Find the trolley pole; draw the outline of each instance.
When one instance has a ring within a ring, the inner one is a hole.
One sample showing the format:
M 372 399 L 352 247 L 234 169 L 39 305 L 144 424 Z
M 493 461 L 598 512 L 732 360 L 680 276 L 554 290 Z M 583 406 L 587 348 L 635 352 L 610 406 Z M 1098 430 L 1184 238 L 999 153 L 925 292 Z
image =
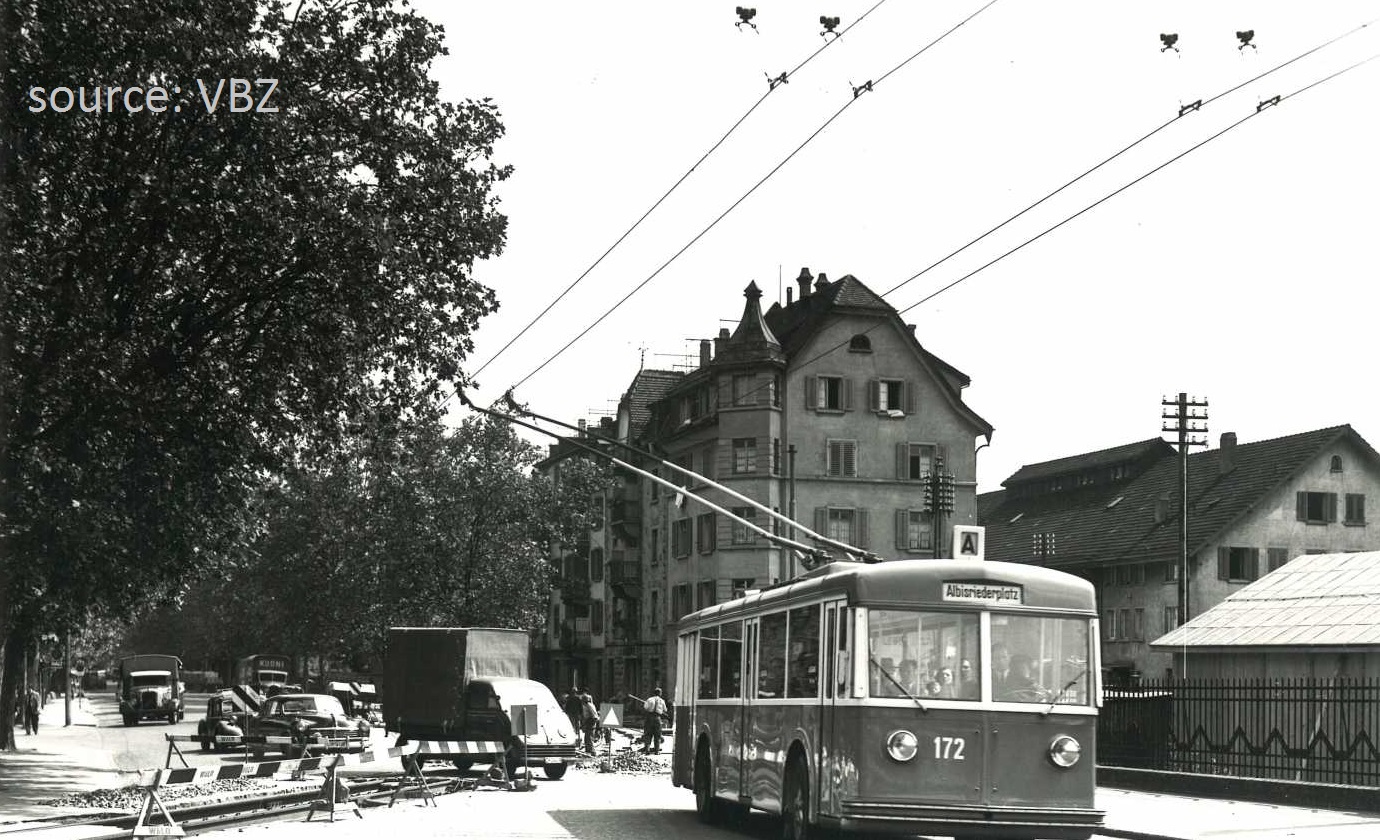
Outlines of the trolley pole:
M 1187 464 L 1189 448 L 1193 446 L 1207 446 L 1207 441 L 1192 436 L 1207 433 L 1208 402 L 1189 398 L 1186 393 L 1180 392 L 1176 399 L 1162 399 L 1162 420 L 1166 422 L 1161 431 L 1176 433 L 1180 464 L 1179 487 L 1180 514 L 1179 519 L 1179 570 L 1178 581 L 1179 625 L 1186 623 L 1190 619 L 1189 606 L 1190 585 L 1188 562 L 1188 477 Z M 1187 660 L 1186 650 L 1181 654 L 1180 678 L 1186 676 Z M 1168 425 L 1171 420 L 1175 425 Z

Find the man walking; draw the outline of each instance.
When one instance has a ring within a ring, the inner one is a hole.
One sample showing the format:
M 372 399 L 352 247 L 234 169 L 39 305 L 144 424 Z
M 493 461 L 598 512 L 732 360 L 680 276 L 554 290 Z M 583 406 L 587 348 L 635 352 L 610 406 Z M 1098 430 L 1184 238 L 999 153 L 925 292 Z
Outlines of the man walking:
M 30 688 L 27 695 L 24 715 L 26 735 L 38 735 L 39 721 L 42 705 L 42 697 L 36 688 Z
M 662 719 L 668 717 L 668 709 L 660 687 L 656 687 L 644 703 L 644 753 L 660 753 L 662 740 Z

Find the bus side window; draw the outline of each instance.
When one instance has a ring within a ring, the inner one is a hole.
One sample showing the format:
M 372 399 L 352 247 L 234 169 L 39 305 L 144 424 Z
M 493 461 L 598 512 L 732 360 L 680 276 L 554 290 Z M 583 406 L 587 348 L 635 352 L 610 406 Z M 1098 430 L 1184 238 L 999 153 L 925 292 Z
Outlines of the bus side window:
M 779 698 L 784 696 L 785 681 L 786 627 L 786 613 L 778 613 L 761 617 L 760 623 L 760 671 L 758 685 L 758 696 L 764 698 Z
M 819 676 L 818 672 L 820 605 L 813 605 L 790 611 L 790 640 L 791 656 L 789 662 L 789 684 L 787 696 L 805 698 L 818 696 Z

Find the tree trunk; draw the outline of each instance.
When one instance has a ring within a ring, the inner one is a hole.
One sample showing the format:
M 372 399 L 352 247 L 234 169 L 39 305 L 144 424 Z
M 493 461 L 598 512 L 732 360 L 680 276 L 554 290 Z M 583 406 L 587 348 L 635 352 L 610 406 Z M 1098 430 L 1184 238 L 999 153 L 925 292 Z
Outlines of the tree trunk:
M 14 721 L 19 699 L 18 689 L 22 682 L 28 633 L 27 629 L 13 628 L 9 634 L 3 641 L 3 667 L 0 671 L 0 750 L 12 750 L 16 749 Z

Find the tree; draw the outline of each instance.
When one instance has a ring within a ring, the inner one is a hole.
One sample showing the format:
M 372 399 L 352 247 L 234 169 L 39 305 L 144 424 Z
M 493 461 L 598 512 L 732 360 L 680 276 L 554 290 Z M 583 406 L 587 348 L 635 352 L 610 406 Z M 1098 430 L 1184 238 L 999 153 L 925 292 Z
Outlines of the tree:
M 29 642 L 41 628 L 71 628 L 84 614 L 126 616 L 138 605 L 184 597 L 189 574 L 240 556 L 257 535 L 253 507 L 263 481 L 297 459 L 326 453 L 354 429 L 367 407 L 391 424 L 432 417 L 444 391 L 466 380 L 461 370 L 477 321 L 496 306 L 494 294 L 471 277 L 473 262 L 500 252 L 506 227 L 491 192 L 509 173 L 489 160 L 503 126 L 490 100 L 444 103 L 426 70 L 442 50 L 439 28 L 390 0 L 200 3 L 181 0 L 3 0 L 0 16 L 0 240 L 7 245 L 0 276 L 0 633 L 5 655 L 0 680 L 0 748 L 12 744 L 13 686 Z M 168 90 L 167 110 L 129 112 L 107 89 L 99 113 L 84 112 L 96 83 Z M 56 88 L 85 86 L 70 111 Z M 243 110 L 244 85 L 252 87 L 255 109 Z
M 361 437 L 332 455 L 286 473 L 282 481 L 265 486 L 259 510 L 264 529 L 241 564 L 224 565 L 193 588 L 181 602 L 156 611 L 135 630 L 145 644 L 201 659 L 233 659 L 253 650 L 322 655 L 335 662 L 381 662 L 389 625 L 501 626 L 534 629 L 542 624 L 553 580 L 548 548 L 556 542 L 571 543 L 591 526 L 590 496 L 606 479 L 607 471 L 589 462 L 568 462 L 558 483 L 532 470 L 539 453 L 502 421 L 472 417 L 450 434 L 437 423 L 415 426 L 397 438 Z

